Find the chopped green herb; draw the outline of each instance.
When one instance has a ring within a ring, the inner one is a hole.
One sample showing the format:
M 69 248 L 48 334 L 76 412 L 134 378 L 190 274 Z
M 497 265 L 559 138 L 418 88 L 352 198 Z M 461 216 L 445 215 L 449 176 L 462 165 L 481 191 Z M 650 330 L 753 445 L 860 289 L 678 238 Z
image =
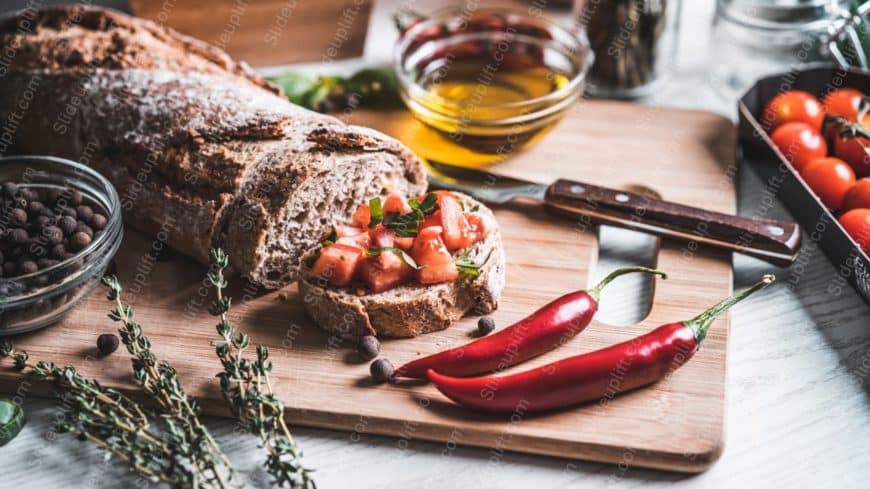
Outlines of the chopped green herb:
M 369 200 L 370 217 L 369 228 L 374 228 L 383 221 L 383 214 L 381 200 L 378 196 L 374 198 Z
M 0 446 L 3 446 L 16 437 L 21 430 L 25 422 L 24 412 L 18 404 L 6 399 L 0 399 Z
M 364 253 L 367 256 L 377 256 L 384 252 L 391 252 L 399 256 L 407 265 L 416 270 L 422 269 L 423 267 L 417 264 L 414 259 L 403 250 L 396 247 L 384 247 L 382 248 L 374 248 L 365 250 Z
M 469 208 L 467 204 L 463 201 L 460 201 L 461 209 L 462 207 L 463 212 L 477 212 L 480 208 L 479 204 L 475 204 L 475 205 Z
M 454 262 L 461 275 L 465 276 L 476 277 L 480 274 L 479 266 L 470 259 L 470 252 L 467 250 L 456 257 Z
M 434 193 L 429 193 L 422 202 L 416 199 L 409 199 L 409 205 L 412 210 L 405 214 L 397 215 L 389 214 L 388 219 L 384 221 L 384 225 L 388 228 L 393 229 L 398 237 L 416 237 L 419 231 L 419 225 L 424 219 L 438 210 L 438 196 Z
M 335 226 L 332 226 L 331 229 L 330 233 L 321 241 L 322 246 L 327 246 L 335 243 L 337 239 L 337 232 Z

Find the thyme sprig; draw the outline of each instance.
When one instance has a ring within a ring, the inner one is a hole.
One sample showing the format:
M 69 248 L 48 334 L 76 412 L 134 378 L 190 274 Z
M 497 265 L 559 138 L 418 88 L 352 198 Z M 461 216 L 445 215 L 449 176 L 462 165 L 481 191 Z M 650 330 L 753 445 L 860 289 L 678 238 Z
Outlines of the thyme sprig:
M 12 356 L 15 368 L 21 370 L 29 369 L 28 373 L 36 379 L 51 382 L 55 388 L 55 395 L 63 403 L 62 416 L 55 425 L 55 430 L 60 433 L 71 433 L 81 440 L 91 442 L 105 451 L 107 459 L 113 456 L 123 461 L 151 482 L 162 482 L 174 487 L 192 488 L 198 486 L 196 476 L 184 462 L 185 456 L 171 439 L 165 439 L 151 427 L 151 415 L 138 404 L 116 390 L 104 387 L 95 381 L 84 378 L 72 366 L 60 366 L 47 362 L 29 363 L 29 355 L 25 352 L 16 352 L 10 342 L 4 341 L 0 347 L 0 357 Z
M 115 303 L 115 309 L 108 314 L 109 318 L 122 324 L 119 333 L 123 342 L 132 356 L 132 365 L 134 376 L 145 392 L 158 406 L 166 435 L 170 442 L 191 464 L 199 485 L 208 484 L 225 489 L 235 474 L 227 457 L 199 418 L 201 411 L 195 400 L 187 395 L 178 379 L 176 371 L 166 361 L 160 361 L 152 351 L 150 341 L 143 333 L 141 327 L 133 317 L 131 306 L 123 304 L 121 298 L 122 288 L 115 276 L 107 275 L 102 278 L 102 282 L 109 290 L 107 298 Z
M 220 319 L 215 329 L 220 337 L 213 342 L 218 357 L 225 369 L 218 374 L 223 396 L 242 427 L 259 438 L 261 446 L 268 452 L 264 465 L 278 486 L 287 486 L 296 489 L 313 489 L 317 486 L 311 477 L 311 471 L 302 464 L 302 454 L 291 435 L 284 418 L 284 404 L 274 393 L 270 379 L 272 367 L 267 347 L 260 345 L 255 346 L 256 358 L 251 360 L 243 356 L 251 345 L 249 336 L 235 327 L 228 318 L 232 298 L 223 295 L 223 291 L 228 285 L 223 273 L 228 265 L 227 255 L 221 249 L 212 249 L 210 253 L 211 266 L 207 277 L 215 291 L 215 298 L 209 312 Z

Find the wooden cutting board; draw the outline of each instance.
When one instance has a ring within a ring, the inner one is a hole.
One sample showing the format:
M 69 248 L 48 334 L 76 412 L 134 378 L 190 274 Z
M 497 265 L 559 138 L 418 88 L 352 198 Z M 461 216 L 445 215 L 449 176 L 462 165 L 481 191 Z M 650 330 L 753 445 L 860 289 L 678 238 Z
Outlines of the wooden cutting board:
M 324 334 L 306 319 L 293 287 L 254 297 L 234 278 L 232 318 L 258 342 L 269 346 L 275 366 L 275 388 L 288 407 L 287 418 L 295 424 L 397 436 L 402 444 L 413 439 L 433 440 L 447 447 L 464 444 L 490 448 L 496 453 L 509 450 L 690 472 L 703 471 L 719 457 L 723 446 L 728 318 L 723 316 L 713 327 L 697 357 L 664 381 L 601 405 L 595 403 L 548 414 L 513 418 L 476 414 L 453 405 L 429 385 L 371 385 L 367 362 L 360 362 L 352 345 Z M 642 185 L 673 201 L 731 213 L 736 210 L 733 183 L 734 129 L 729 120 L 710 113 L 585 100 L 551 133 L 535 147 L 500 167 L 499 171 L 542 181 L 564 176 L 622 188 Z M 215 336 L 214 319 L 206 313 L 208 290 L 202 286 L 204 267 L 178 255 L 156 262 L 147 257 L 153 238 L 128 231 L 116 264 L 136 316 L 153 342 L 155 351 L 177 369 L 187 391 L 199 397 L 207 414 L 227 416 L 215 377 L 220 367 L 209 341 Z M 597 254 L 596 230 L 580 220 L 555 218 L 538 209 L 496 209 L 508 255 L 507 286 L 495 319 L 500 328 L 519 319 L 555 297 L 589 285 Z M 526 364 L 521 369 L 629 339 L 665 322 L 688 319 L 731 292 L 730 254 L 698 249 L 693 245 L 665 242 L 660 246 L 657 265 L 671 273 L 669 281 L 657 281 L 650 315 L 640 325 L 616 327 L 594 321 L 584 333 L 559 349 Z M 104 359 L 95 358 L 95 337 L 116 327 L 105 317 L 110 305 L 99 290 L 63 321 L 45 330 L 15 338 L 17 348 L 28 350 L 32 358 L 76 365 L 85 375 L 96 377 L 102 384 L 128 391 L 132 387 L 129 359 L 123 349 Z M 384 341 L 381 354 L 397 364 L 469 341 L 477 318 L 466 318 L 445 331 L 413 339 Z M 400 137 L 414 126 L 399 112 L 392 114 L 356 113 L 353 118 Z M 5 363 L 0 369 L 0 389 L 14 393 L 21 380 Z M 34 384 L 31 392 L 46 392 Z

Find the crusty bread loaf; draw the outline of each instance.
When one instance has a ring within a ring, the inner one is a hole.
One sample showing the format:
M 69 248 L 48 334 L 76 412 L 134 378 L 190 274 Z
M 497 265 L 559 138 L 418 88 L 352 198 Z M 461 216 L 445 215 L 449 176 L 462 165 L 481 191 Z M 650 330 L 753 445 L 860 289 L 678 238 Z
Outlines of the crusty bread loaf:
M 391 191 L 415 196 L 425 190 L 425 176 L 419 160 L 400 143 L 373 130 L 347 125 L 335 118 L 311 112 L 287 102 L 278 89 L 218 49 L 155 24 L 104 9 L 85 7 L 63 7 L 23 11 L 0 23 L 0 45 L 4 46 L 0 116 L 5 125 L 0 152 L 56 155 L 85 162 L 108 176 L 119 190 L 127 224 L 168 242 L 173 248 L 206 263 L 209 247 L 224 247 L 235 270 L 268 288 L 278 288 L 294 280 L 299 257 L 331 223 L 346 220 L 358 202 Z
M 349 339 L 356 339 L 366 335 L 393 338 L 405 338 L 444 329 L 469 312 L 486 314 L 496 309 L 505 281 L 505 256 L 499 230 L 494 228 L 486 238 L 469 248 L 469 259 L 479 266 L 479 275 L 475 277 L 461 277 L 455 281 L 432 285 L 410 284 L 375 294 L 366 294 L 353 287 L 332 287 L 322 279 L 310 276 L 311 267 L 319 252 L 319 248 L 311 250 L 303 256 L 299 278 L 299 290 L 305 309 L 315 322 L 328 332 Z M 478 212 L 486 213 L 493 224 L 495 220 L 490 210 L 470 197 L 462 196 L 466 207 L 480 206 Z

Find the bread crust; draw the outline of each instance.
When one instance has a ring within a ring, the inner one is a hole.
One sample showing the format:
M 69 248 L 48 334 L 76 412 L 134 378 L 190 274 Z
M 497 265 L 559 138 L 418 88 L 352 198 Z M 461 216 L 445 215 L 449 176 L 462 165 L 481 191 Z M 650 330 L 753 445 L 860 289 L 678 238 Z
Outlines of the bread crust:
M 15 53 L 6 60 L 0 102 L 0 121 L 16 120 L 9 153 L 50 154 L 84 162 L 109 177 L 120 193 L 127 224 L 153 235 L 160 231 L 170 246 L 206 264 L 210 247 L 223 247 L 236 271 L 267 288 L 278 288 L 294 281 L 299 257 L 333 221 L 348 218 L 352 202 L 393 191 L 415 196 L 427 188 L 421 162 L 398 141 L 369 129 L 347 125 L 335 118 L 312 112 L 289 103 L 276 87 L 218 49 L 154 23 L 102 8 L 76 6 L 24 11 L 0 22 L 0 44 L 13 47 Z M 19 111 L 21 101 L 27 99 L 27 111 Z
M 445 329 L 468 313 L 487 314 L 495 310 L 505 283 L 506 260 L 499 230 L 494 228 L 486 238 L 469 248 L 469 258 L 481 268 L 478 277 L 462 277 L 452 282 L 431 285 L 411 284 L 398 287 L 379 294 L 358 294 L 354 288 L 336 288 L 310 274 L 312 264 L 319 252 L 319 246 L 303 255 L 298 283 L 300 299 L 309 315 L 325 331 L 345 339 L 356 340 L 365 335 L 374 335 L 387 338 L 407 338 Z M 486 213 L 494 223 L 495 219 L 489 209 L 467 196 L 461 196 L 468 206 L 480 205 L 478 212 Z

